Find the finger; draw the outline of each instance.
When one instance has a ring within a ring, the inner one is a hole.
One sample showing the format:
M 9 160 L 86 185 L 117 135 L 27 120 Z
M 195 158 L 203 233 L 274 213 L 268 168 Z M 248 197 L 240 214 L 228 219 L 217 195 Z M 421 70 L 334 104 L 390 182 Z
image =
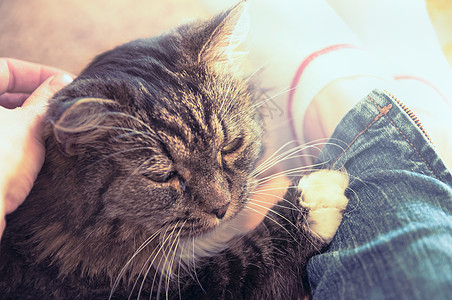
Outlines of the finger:
M 0 213 L 0 241 L 1 239 L 6 225 L 6 221 L 4 215 L 1 215 Z
M 66 73 L 60 73 L 48 79 L 37 88 L 25 101 L 22 106 L 23 109 L 31 112 L 37 116 L 41 115 L 45 110 L 46 105 L 50 99 L 54 94 L 72 81 L 72 76 Z
M 31 94 L 19 93 L 6 93 L 2 95 L 0 95 L 0 106 L 1 106 L 8 109 L 13 109 L 17 107 L 20 107 L 23 103 L 30 95 Z
M 3 196 L 3 192 L 0 188 L 0 240 L 2 236 L 6 225 L 5 214 L 5 200 Z
M 41 84 L 47 79 L 52 76 L 62 72 L 62 70 L 55 68 L 9 58 L 0 58 L 0 95 L 6 92 L 13 93 L 31 93 Z

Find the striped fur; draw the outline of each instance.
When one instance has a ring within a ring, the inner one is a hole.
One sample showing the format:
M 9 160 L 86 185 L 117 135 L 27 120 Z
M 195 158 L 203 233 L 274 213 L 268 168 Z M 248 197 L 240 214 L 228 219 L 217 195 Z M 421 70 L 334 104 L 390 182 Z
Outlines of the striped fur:
M 243 3 L 209 21 L 185 25 L 159 37 L 134 41 L 100 55 L 67 87 L 55 95 L 51 101 L 45 126 L 46 160 L 32 191 L 22 206 L 8 217 L 6 230 L 0 248 L 0 299 L 125 299 L 129 298 L 234 299 L 295 299 L 304 295 L 307 289 L 304 267 L 308 257 L 325 246 L 324 241 L 313 236 L 306 227 L 305 218 L 308 210 L 299 204 L 299 190 L 289 189 L 284 200 L 258 228 L 244 235 L 235 236 L 234 227 L 227 227 L 238 213 L 243 210 L 256 181 L 252 174 L 262 150 L 263 127 L 258 109 L 259 92 L 250 81 L 241 77 L 237 70 L 238 57 L 231 54 L 244 32 L 237 27 L 246 24 L 241 13 Z

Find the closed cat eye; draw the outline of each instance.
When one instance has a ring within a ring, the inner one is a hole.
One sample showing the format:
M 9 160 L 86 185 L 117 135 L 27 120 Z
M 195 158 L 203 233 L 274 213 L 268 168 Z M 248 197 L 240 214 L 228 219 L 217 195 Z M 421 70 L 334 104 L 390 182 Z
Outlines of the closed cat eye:
M 229 143 L 224 146 L 222 150 L 222 154 L 229 154 L 234 152 L 238 150 L 243 144 L 244 140 L 243 136 L 236 138 Z
M 168 181 L 176 176 L 176 172 L 172 171 L 167 173 L 155 172 L 149 172 L 142 175 L 146 177 L 146 178 L 152 181 L 159 183 L 163 183 L 168 182 Z

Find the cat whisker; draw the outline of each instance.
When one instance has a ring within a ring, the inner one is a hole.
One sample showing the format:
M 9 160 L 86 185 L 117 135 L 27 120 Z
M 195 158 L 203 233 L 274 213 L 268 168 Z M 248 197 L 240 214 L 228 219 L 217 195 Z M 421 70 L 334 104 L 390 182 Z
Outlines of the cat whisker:
M 252 79 L 270 63 L 277 58 L 275 57 L 269 59 L 256 68 L 254 70 L 250 75 L 245 76 L 244 80 L 243 78 L 241 84 L 239 85 L 240 89 L 247 85 L 250 81 Z
M 319 254 L 321 251 L 321 249 L 317 247 L 315 242 L 312 241 L 313 236 L 308 234 L 303 230 L 301 230 L 300 233 L 304 235 L 303 236 L 304 240 L 305 240 L 310 243 L 310 244 Z M 309 215 L 307 215 L 305 216 L 304 217 L 304 224 L 303 222 L 304 227 L 308 229 L 308 231 L 311 231 L 310 225 L 308 221 L 307 223 L 307 217 Z
M 261 174 L 272 167 L 285 161 L 291 159 L 303 157 L 313 157 L 312 155 L 304 154 L 299 154 L 310 148 L 316 148 L 320 145 L 327 145 L 329 142 L 325 142 L 319 143 L 318 141 L 314 144 L 305 144 L 296 146 L 280 154 L 275 155 L 285 147 L 291 143 L 296 142 L 294 141 L 287 143 L 281 147 L 273 154 L 258 166 L 252 173 L 253 176 L 257 176 Z M 308 167 L 307 165 L 303 167 Z
M 268 102 L 281 95 L 295 89 L 296 88 L 291 88 L 279 92 L 270 97 L 267 98 L 256 103 L 252 105 L 246 109 L 237 114 L 230 117 L 230 119 L 231 121 L 238 118 L 239 117 L 243 116 L 242 115 L 251 113 L 253 111 L 258 109 Z
M 296 175 L 300 176 L 313 171 L 317 169 L 323 165 L 327 163 L 328 162 L 322 162 L 324 163 L 319 163 L 308 165 L 304 165 L 285 170 L 270 174 L 270 175 L 264 177 L 260 177 L 258 176 L 266 171 L 272 167 L 274 167 L 272 165 L 268 167 L 268 169 L 262 169 L 257 175 L 253 173 L 253 177 L 256 177 L 255 182 L 265 182 L 272 179 L 273 177 L 277 178 L 281 176 L 288 175 Z M 302 157 L 305 155 L 296 155 L 298 156 L 293 156 L 292 158 Z M 282 162 L 284 159 L 277 162 L 278 163 Z
M 250 207 L 247 207 L 247 208 L 252 210 L 255 212 L 265 216 L 266 218 L 271 220 L 286 231 L 294 240 L 295 241 L 300 245 L 299 239 L 295 239 L 294 237 L 285 227 L 275 220 L 267 215 L 257 210 Z M 301 229 L 300 233 L 303 234 L 305 240 L 309 242 L 315 249 L 316 251 L 320 252 L 320 250 L 319 248 L 315 246 L 315 244 L 311 239 L 312 237 L 308 235 L 303 231 Z M 308 229 L 309 228 L 309 224 L 306 222 L 305 221 L 305 225 Z M 297 228 L 293 223 L 289 221 L 290 224 Z M 252 203 L 258 206 L 260 206 L 255 203 Z M 275 213 L 275 211 L 271 210 L 273 213 Z M 277 215 L 281 216 L 280 214 L 276 213 Z M 283 215 L 282 217 L 287 220 Z M 302 213 L 302 211 L 299 212 Z
M 160 271 L 160 265 L 164 257 L 165 257 L 166 259 L 167 255 L 165 252 L 165 248 L 170 246 L 166 244 L 170 241 L 179 223 L 179 220 L 174 226 L 174 227 L 170 234 L 165 238 L 166 234 L 168 231 L 169 227 L 167 227 L 163 236 L 162 237 L 163 241 L 158 248 L 158 250 L 151 262 L 145 274 L 144 275 L 142 283 L 140 287 L 139 296 L 143 288 L 145 280 L 147 277 L 152 267 L 154 267 L 155 271 L 150 291 L 152 292 L 154 289 L 154 285 L 157 275 L 161 275 L 159 277 L 159 283 L 157 293 L 157 297 L 155 298 L 159 299 L 160 293 L 161 282 L 162 282 L 164 275 L 164 269 Z M 159 255 L 160 254 L 160 257 L 159 261 L 156 267 L 154 265 L 155 260 Z M 162 255 L 160 252 L 162 251 Z
M 166 274 L 167 270 L 166 269 L 166 265 L 168 261 L 168 257 L 170 256 L 172 244 L 168 243 L 163 249 L 162 253 L 162 257 L 160 259 L 158 264 L 157 269 L 160 269 L 160 265 L 163 259 L 163 264 L 159 275 L 159 283 L 157 288 L 157 292 L 156 299 L 160 299 L 161 290 L 162 286 L 162 283 L 165 277 L 169 277 L 171 273 Z M 166 253 L 165 248 L 167 248 L 168 254 Z M 156 276 L 158 272 L 156 272 L 154 276 Z M 171 237 L 172 239 L 172 235 L 171 233 Z M 174 243 L 175 239 L 173 242 Z
M 283 215 L 279 213 L 271 208 L 269 208 L 263 205 L 253 202 L 256 199 L 250 199 L 251 201 L 247 203 L 247 205 L 250 204 L 254 205 L 260 208 L 266 209 L 270 212 L 271 212 L 285 220 L 286 222 L 295 228 L 297 228 L 295 224 L 288 219 Z
M 169 274 L 167 278 L 166 294 L 166 298 L 168 299 L 168 295 L 170 282 L 171 277 L 173 273 L 173 267 L 175 258 L 178 253 L 178 250 L 177 252 L 180 242 L 180 238 L 181 232 L 187 221 L 186 219 L 183 224 L 181 226 L 177 234 L 176 239 L 176 243 L 173 249 L 171 250 L 173 253 L 172 259 L 170 261 L 169 270 Z
M 280 201 L 289 201 L 283 197 L 268 193 L 266 193 L 264 192 L 271 191 L 285 191 L 290 188 L 297 188 L 297 186 L 287 186 L 289 187 L 272 188 L 264 189 L 257 191 L 252 192 L 251 191 L 250 196 L 254 196 L 257 195 L 257 196 L 261 195 L 268 196 L 272 196 L 276 198 L 280 199 Z M 287 203 L 291 203 L 292 207 L 294 204 L 290 202 L 289 202 Z
M 270 181 L 279 178 L 285 178 L 291 176 L 300 176 L 300 178 L 303 173 L 305 173 L 309 172 L 313 170 L 313 167 L 316 167 L 316 165 L 312 166 L 307 166 L 297 167 L 292 169 L 281 171 L 277 173 L 261 178 L 257 178 L 252 181 L 253 184 L 257 184 L 261 185 L 265 184 Z
M 180 281 L 181 275 L 180 271 L 181 272 L 182 259 L 182 255 L 179 255 L 178 270 L 177 276 L 178 282 L 178 286 L 177 284 L 178 290 L 179 300 L 181 300 L 182 296 L 181 295 L 181 283 Z M 182 247 L 180 251 L 182 253 L 184 253 L 184 250 L 185 244 L 182 244 Z
M 294 151 L 294 148 L 295 148 L 295 151 L 299 151 L 296 148 L 296 147 L 292 148 L 278 155 L 278 153 L 291 144 L 296 144 L 296 141 L 294 140 L 291 141 L 287 142 L 281 146 L 275 151 L 264 161 L 260 163 L 258 167 L 256 167 L 254 171 L 251 173 L 254 175 L 264 166 L 271 162 L 275 161 L 275 159 L 277 161 L 281 158 L 279 157 L 284 157 L 288 155 L 286 153 L 290 151 Z
M 292 204 L 294 206 L 293 208 L 278 204 L 274 204 L 273 207 L 280 207 L 286 209 L 288 209 L 294 211 L 301 212 L 301 210 L 294 205 L 289 201 L 282 197 L 276 196 L 274 197 L 277 198 L 281 201 Z M 249 201 L 264 203 L 268 203 L 268 201 L 262 200 L 258 200 L 255 198 L 253 198 Z M 265 195 L 269 196 L 273 196 L 275 195 L 269 194 L 262 194 Z
M 319 145 L 331 145 L 343 148 L 334 143 L 329 142 L 325 142 L 319 143 L 319 141 L 312 141 L 315 143 L 311 145 L 308 144 L 295 147 L 277 156 L 274 155 L 285 146 L 291 142 L 287 143 L 279 149 L 271 156 L 267 160 L 262 163 L 253 171 L 252 175 L 256 177 L 261 174 L 275 165 L 280 163 L 284 161 L 284 160 L 301 157 L 307 157 L 304 155 L 294 155 L 298 152 L 311 147 L 316 147 Z M 282 171 L 268 176 L 256 179 L 254 183 L 262 184 L 272 179 L 292 175 L 302 175 L 310 172 L 318 168 L 323 165 L 328 163 L 328 161 L 324 162 L 307 166 L 302 166 L 287 170 Z
M 133 254 L 131 257 L 122 268 L 115 281 L 112 287 L 109 299 L 113 296 L 114 292 L 119 284 L 120 281 L 127 269 L 127 268 L 140 252 L 152 242 L 158 235 L 163 229 L 164 228 L 161 228 L 144 241 Z
M 195 238 L 193 235 L 192 242 L 192 266 L 193 270 L 194 278 L 200 287 L 203 292 L 206 293 L 206 292 L 202 286 L 201 282 L 200 282 L 198 277 L 197 275 L 196 266 L 195 249 Z
M 247 77 L 242 84 L 243 85 L 248 84 L 251 79 L 260 72 L 269 64 L 277 58 L 275 57 L 269 59 L 256 68 L 255 68 L 254 72 L 247 76 Z
M 293 158 L 299 157 L 300 153 L 306 149 L 307 148 L 303 145 L 299 145 L 299 146 L 294 147 L 279 154 L 277 152 L 282 151 L 282 147 L 280 148 L 274 153 L 264 161 L 260 163 L 258 167 L 255 168 L 251 174 L 255 176 L 259 175 L 272 167 L 280 163 Z
M 297 88 L 295 87 L 293 88 L 284 89 L 263 100 L 261 100 L 261 102 L 255 104 L 256 107 L 260 107 L 263 104 L 279 96 L 289 92 Z
M 247 109 L 243 110 L 239 113 L 229 117 L 229 120 L 232 122 L 239 117 L 245 114 L 249 114 L 258 109 L 270 101 L 279 96 L 285 93 L 287 93 L 296 88 L 292 88 L 284 90 L 283 90 L 277 93 L 272 96 L 265 99 L 257 102 L 249 106 Z M 230 96 L 231 100 L 224 113 L 221 115 L 225 116 L 220 120 L 223 121 L 224 117 L 228 116 L 230 109 L 232 106 L 233 101 L 232 100 L 234 97 Z
M 259 185 L 259 189 L 253 190 L 255 191 L 250 191 L 249 194 L 260 194 L 261 192 L 272 191 L 285 191 L 289 188 L 297 188 L 297 185 L 293 185 L 293 184 L 286 186 L 287 185 L 275 187 L 271 185 L 268 186 L 270 187 L 266 187 L 267 184 L 266 183 Z M 288 180 L 289 182 L 291 181 L 289 180 Z
M 128 300 L 129 298 L 130 300 L 141 275 L 148 264 L 151 258 L 154 256 L 154 261 L 156 256 L 159 254 L 157 253 L 154 255 L 155 252 L 160 249 L 160 247 L 156 247 L 149 256 L 142 266 L 140 271 L 130 292 Z M 166 229 L 164 234 L 165 236 L 168 229 L 168 227 L 162 227 L 160 230 L 160 232 L 164 230 L 162 229 Z M 147 275 L 143 277 L 142 285 L 144 281 Z M 152 267 L 152 261 L 151 264 L 148 266 Z M 139 298 L 140 294 L 138 294 L 137 299 Z M 149 267 L 148 270 L 146 271 L 149 271 Z M 163 243 L 165 242 L 164 240 Z M 152 294 L 152 289 L 151 292 Z
M 243 209 L 247 209 L 252 211 L 263 216 L 268 219 L 272 221 L 280 227 L 285 231 L 286 231 L 289 236 L 291 236 L 291 238 L 299 244 L 300 243 L 296 240 L 298 239 L 294 237 L 291 232 L 290 232 L 282 225 L 277 221 L 271 217 L 267 215 L 267 214 L 260 211 L 251 207 L 247 206 Z M 265 206 L 264 208 L 266 209 Z
M 271 174 L 267 176 L 254 178 L 253 183 L 256 184 L 256 183 L 261 185 L 264 184 L 274 179 L 280 178 L 291 177 L 300 177 L 305 174 L 311 172 L 315 170 L 315 167 L 321 166 L 323 164 L 317 164 L 319 165 L 302 166 L 290 169 L 277 172 L 278 173 Z
M 180 234 L 187 220 L 184 221 L 171 244 L 168 245 L 168 254 L 164 254 L 165 259 L 162 268 L 163 269 L 159 272 L 161 273 L 161 277 L 166 277 L 166 295 L 168 298 L 168 292 L 170 280 L 173 273 L 172 269 L 175 257 L 177 254 L 177 248 L 179 244 L 180 240 Z M 177 224 L 174 228 L 172 234 L 171 232 L 171 237 L 173 236 L 174 232 L 177 227 Z M 158 296 L 160 292 L 160 284 L 158 291 L 159 289 Z
M 278 153 L 291 144 L 297 142 L 296 140 L 290 141 L 286 143 L 277 150 L 257 167 L 252 174 L 253 176 L 257 176 L 263 173 L 270 168 L 287 160 L 296 158 L 307 157 L 311 157 L 314 159 L 317 157 L 307 154 L 299 154 L 310 148 L 316 149 L 320 153 L 319 146 L 325 146 L 329 145 L 333 146 L 338 147 L 342 150 L 345 148 L 337 144 L 341 141 L 334 138 L 334 140 L 330 139 L 327 141 L 324 139 L 318 139 L 302 145 L 298 145 L 283 152 L 279 154 Z M 335 143 L 332 142 L 335 141 Z
M 353 189 L 349 187 L 347 187 L 347 191 L 348 190 L 352 193 L 353 193 L 356 199 L 357 199 L 356 204 L 354 207 L 350 207 L 350 208 L 346 210 L 348 211 L 343 214 L 346 215 L 347 215 L 351 213 L 355 210 L 358 209 L 358 208 L 360 204 L 360 200 L 358 195 L 356 191 Z
M 283 197 L 268 193 L 264 193 L 264 192 L 268 190 L 263 190 L 262 191 L 251 193 L 250 196 L 257 196 L 261 195 L 268 196 L 272 196 L 278 199 L 291 205 L 291 207 L 292 205 L 294 210 L 299 210 L 299 208 L 291 202 Z M 267 189 L 269 190 L 267 191 L 282 190 L 286 191 L 286 188 L 280 188 L 282 189 L 276 188 L 272 189 Z M 298 188 L 295 186 L 291 186 L 287 188 Z M 266 202 L 268 201 L 263 201 Z M 253 199 L 255 199 L 254 197 Z
M 283 158 L 279 161 L 272 162 L 272 163 L 265 166 L 260 170 L 251 176 L 254 177 L 258 177 L 270 170 L 274 167 L 279 165 L 285 161 L 292 159 L 305 158 L 315 158 L 311 155 L 307 154 L 300 154 L 296 155 L 291 155 L 293 156 Z M 303 165 L 298 167 L 298 168 L 307 170 L 311 169 L 316 165 L 311 164 L 309 165 Z M 297 175 L 302 175 L 306 173 L 308 171 L 304 171 L 301 173 Z

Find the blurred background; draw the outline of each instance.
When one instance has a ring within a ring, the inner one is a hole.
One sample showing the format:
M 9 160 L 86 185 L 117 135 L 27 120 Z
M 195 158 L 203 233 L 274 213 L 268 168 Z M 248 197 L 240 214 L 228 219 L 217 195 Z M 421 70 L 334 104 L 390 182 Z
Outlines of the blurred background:
M 452 66 L 452 0 L 426 0 L 427 6 L 432 22 L 437 34 L 439 40 L 442 46 L 444 52 L 448 60 L 450 65 Z
M 137 38 L 151 37 L 193 18 L 204 17 L 207 13 L 198 1 L 188 0 L 136 0 L 130 1 L 114 0 L 79 1 L 67 0 L 0 0 L 0 57 L 11 57 L 58 67 L 76 74 L 96 55 L 115 46 Z
M 131 1 L 115 0 L 80 1 L 66 0 L 53 1 L 47 0 L 0 0 L 0 56 L 16 58 L 54 66 L 77 74 L 96 54 L 133 39 L 137 38 L 153 36 L 191 19 L 210 16 L 211 12 L 203 6 L 202 1 L 186 0 L 135 0 Z M 452 65 L 452 0 L 426 0 L 430 15 L 444 52 Z

